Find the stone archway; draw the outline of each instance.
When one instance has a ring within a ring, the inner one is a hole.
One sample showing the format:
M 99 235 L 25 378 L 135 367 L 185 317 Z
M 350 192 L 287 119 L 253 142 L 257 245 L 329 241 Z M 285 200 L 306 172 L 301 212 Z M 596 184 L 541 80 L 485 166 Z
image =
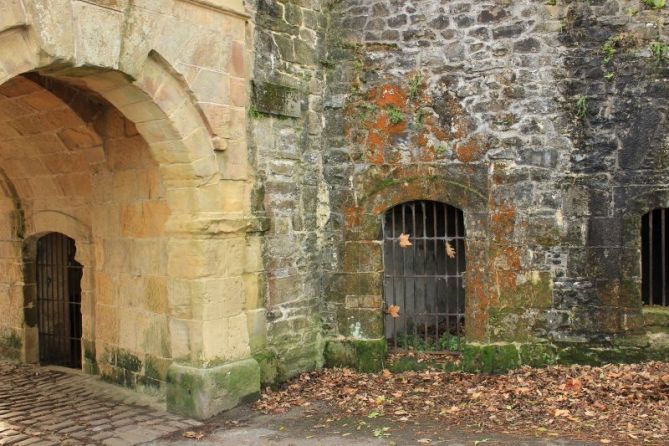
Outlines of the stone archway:
M 249 216 L 249 180 L 241 176 L 224 150 L 227 137 L 243 138 L 243 133 L 229 131 L 231 116 L 245 116 L 243 103 L 230 104 L 220 67 L 207 68 L 199 48 L 188 47 L 188 41 L 210 41 L 196 34 L 206 26 L 220 30 L 229 44 L 244 39 L 244 14 L 219 9 L 219 23 L 197 24 L 206 16 L 186 13 L 197 6 L 171 0 L 173 17 L 163 14 L 164 7 L 141 9 L 129 5 L 107 8 L 66 0 L 47 4 L 25 0 L 18 9 L 12 1 L 0 25 L 0 85 L 6 86 L 5 100 L 18 103 L 34 92 L 44 103 L 27 104 L 37 115 L 25 118 L 25 128 L 17 132 L 16 125 L 5 126 L 4 150 L 9 182 L 17 194 L 6 207 L 22 219 L 25 228 L 6 237 L 12 244 L 13 264 L 21 265 L 15 243 L 26 235 L 55 229 L 39 227 L 37 215 L 66 215 L 91 227 L 91 307 L 98 307 L 83 330 L 91 337 L 85 355 L 89 371 L 100 371 L 121 384 L 155 386 L 167 391 L 170 409 L 203 418 L 235 404 L 259 388 L 258 365 L 250 356 L 247 322 L 264 314 L 246 305 L 245 280 L 258 274 L 245 268 L 245 258 L 259 255 L 259 243 L 247 243 L 246 231 L 255 227 Z M 33 158 L 12 159 L 11 138 L 21 139 L 21 146 L 51 155 L 51 161 L 32 164 Z M 148 38 L 136 20 L 151 24 L 171 20 L 170 39 Z M 45 134 L 48 127 L 57 137 L 42 145 L 28 139 Z M 11 323 L 20 325 L 19 343 L 27 345 L 23 316 Z M 101 115 L 87 120 L 90 103 Z M 182 41 L 184 48 L 169 47 L 171 41 Z M 190 36 L 186 42 L 176 36 L 181 30 Z M 40 107 L 55 107 L 47 113 L 39 113 Z M 208 384 L 192 388 L 201 379 Z M 31 169 L 44 168 L 43 176 Z M 102 22 L 108 33 L 97 29 Z M 57 190 L 57 197 L 44 195 Z

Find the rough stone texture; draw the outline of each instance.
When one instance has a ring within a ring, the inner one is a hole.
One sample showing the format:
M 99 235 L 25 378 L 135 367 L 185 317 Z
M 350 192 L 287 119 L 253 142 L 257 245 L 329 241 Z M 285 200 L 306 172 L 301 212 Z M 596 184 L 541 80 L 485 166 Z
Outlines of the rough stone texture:
M 279 361 L 263 361 L 265 374 L 283 380 L 301 371 L 321 366 L 323 346 L 320 317 L 322 299 L 321 272 L 321 257 L 329 211 L 328 195 L 323 176 L 322 145 L 324 71 L 321 62 L 326 18 L 320 0 L 259 0 L 248 3 L 255 16 L 255 63 L 253 72 L 255 97 L 251 107 L 250 134 L 252 162 L 256 169 L 255 212 L 269 219 L 269 228 L 263 239 L 263 252 L 265 272 L 261 286 L 265 320 L 266 342 L 255 345 L 256 352 L 263 358 L 277 358 Z M 276 372 L 268 372 L 273 363 L 277 366 Z
M 39 361 L 35 256 L 37 239 L 50 232 L 60 232 L 76 240 L 76 260 L 82 264 L 83 369 L 125 386 L 163 392 L 169 366 L 176 361 L 194 370 L 249 359 L 257 322 L 261 246 L 257 236 L 264 223 L 251 214 L 252 181 L 248 163 L 246 123 L 249 92 L 249 53 L 253 43 L 242 1 L 194 2 L 179 0 L 137 2 L 105 2 L 2 0 L 0 26 L 0 305 L 0 355 L 28 362 Z
M 664 309 L 642 309 L 640 294 L 640 216 L 652 208 L 669 206 L 667 125 L 668 7 L 655 10 L 637 0 L 544 1 L 384 0 L 222 0 L 76 1 L 0 0 L 0 323 L 0 355 L 28 362 L 38 361 L 34 243 L 43 233 L 60 232 L 74 238 L 83 269 L 84 369 L 126 386 L 164 391 L 169 367 L 180 369 L 174 395 L 216 368 L 247 361 L 257 364 L 245 392 L 327 363 L 376 369 L 383 350 L 383 260 L 380 218 L 393 205 L 412 200 L 438 200 L 463 210 L 466 233 L 466 363 L 471 370 L 500 371 L 518 364 L 666 358 L 669 334 Z M 207 392 L 216 393 L 235 383 L 210 379 Z M 204 416 L 230 404 L 200 408 L 175 404 Z
M 206 419 L 224 410 L 230 409 L 245 401 L 256 398 L 260 392 L 260 370 L 257 362 L 253 359 L 244 360 L 204 369 L 173 364 L 168 371 L 167 384 L 167 406 L 170 411 L 200 419 Z
M 548 345 L 547 350 L 608 350 L 614 358 L 642 358 L 638 351 L 622 348 L 620 343 L 640 336 L 651 345 L 659 340 L 645 337 L 640 298 L 640 216 L 651 208 L 668 206 L 664 137 L 666 62 L 655 60 L 649 49 L 652 41 L 666 41 L 663 29 L 668 10 L 654 10 L 635 1 L 549 2 L 517 1 L 427 1 L 415 2 L 351 0 L 333 3 L 327 37 L 327 59 L 332 62 L 326 80 L 324 171 L 330 189 L 332 247 L 325 251 L 326 328 L 332 336 L 368 340 L 383 335 L 379 309 L 358 305 L 362 296 L 382 296 L 382 256 L 379 249 L 380 215 L 395 204 L 416 199 L 439 200 L 463 209 L 467 234 L 466 337 L 471 343 L 496 343 L 472 369 L 501 370 L 518 363 L 537 362 L 523 357 L 517 345 Z M 607 45 L 614 48 L 614 56 L 607 60 Z M 498 354 L 498 364 L 485 359 Z

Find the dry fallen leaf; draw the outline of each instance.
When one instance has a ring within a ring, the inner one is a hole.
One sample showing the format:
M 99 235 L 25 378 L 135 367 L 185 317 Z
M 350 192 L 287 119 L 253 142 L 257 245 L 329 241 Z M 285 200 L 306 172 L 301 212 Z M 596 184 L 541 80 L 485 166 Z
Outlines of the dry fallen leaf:
M 387 310 L 387 314 L 394 318 L 399 318 L 400 308 L 399 306 L 395 305 L 390 305 Z
M 183 437 L 191 439 L 199 440 L 203 438 L 204 437 L 204 433 L 200 432 L 188 431 L 182 434 Z
M 456 252 L 454 249 L 448 241 L 446 241 L 446 252 L 449 258 L 455 258 Z
M 399 244 L 401 248 L 406 248 L 412 246 L 412 244 L 409 240 L 410 236 L 410 234 L 406 234 L 402 233 L 399 237 Z
M 565 416 L 569 416 L 570 414 L 569 410 L 563 409 L 555 409 L 554 416 L 557 417 Z
M 412 422 L 422 416 L 429 416 L 449 423 L 465 425 L 474 418 L 485 429 L 502 429 L 511 433 L 535 435 L 538 431 L 549 437 L 583 437 L 595 444 L 638 444 L 658 445 L 669 436 L 669 427 L 667 423 L 669 362 L 651 362 L 633 365 L 579 366 L 555 366 L 539 369 L 523 367 L 503 375 L 469 375 L 458 372 L 448 373 L 432 368 L 419 372 L 415 371 L 371 374 L 359 373 L 350 369 L 328 369 L 301 374 L 276 390 L 267 389 L 255 408 L 267 413 L 282 413 L 311 401 L 326 404 L 332 411 L 328 422 L 356 416 L 365 420 L 374 412 L 394 422 Z M 435 354 L 412 350 L 408 352 L 391 352 L 387 359 L 388 368 L 407 357 L 418 362 L 435 359 Z

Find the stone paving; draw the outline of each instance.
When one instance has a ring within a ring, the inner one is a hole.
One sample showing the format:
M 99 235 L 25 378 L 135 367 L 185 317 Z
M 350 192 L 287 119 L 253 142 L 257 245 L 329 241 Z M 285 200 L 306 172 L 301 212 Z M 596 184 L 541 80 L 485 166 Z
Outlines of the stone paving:
M 97 377 L 54 367 L 41 367 L 0 362 L 0 445 L 33 446 L 62 445 L 104 445 L 108 446 L 133 445 L 153 441 L 175 432 L 201 425 L 198 421 L 183 418 L 166 412 L 163 402 L 152 396 L 130 391 L 121 387 L 102 382 Z

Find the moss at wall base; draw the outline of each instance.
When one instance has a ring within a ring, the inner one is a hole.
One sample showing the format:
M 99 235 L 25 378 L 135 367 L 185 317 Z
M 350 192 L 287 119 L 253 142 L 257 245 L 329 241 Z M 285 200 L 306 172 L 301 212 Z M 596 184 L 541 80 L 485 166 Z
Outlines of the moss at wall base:
M 349 367 L 362 372 L 375 372 L 384 368 L 385 357 L 387 352 L 387 344 L 385 339 L 372 339 L 370 340 L 332 340 L 327 342 L 324 354 L 326 367 Z
M 20 361 L 21 357 L 22 341 L 20 335 L 16 331 L 9 329 L 0 330 L 0 358 L 16 361 Z
M 479 344 L 468 344 L 463 348 L 462 369 L 469 372 L 502 373 L 523 365 L 534 367 L 541 367 L 556 364 L 570 365 L 575 364 L 580 364 L 597 366 L 609 363 L 634 363 L 653 360 L 664 361 L 669 361 L 669 342 L 654 340 L 643 343 L 629 339 L 625 339 L 608 345 L 602 344 L 587 344 L 561 343 L 556 345 L 545 343 L 529 343 L 525 344 L 513 343 Z
M 250 358 L 210 368 L 199 368 L 178 364 L 172 364 L 169 369 L 167 379 L 167 405 L 168 411 L 197 419 L 206 419 L 218 413 L 232 408 L 241 403 L 254 400 L 259 396 L 261 376 L 258 361 Z
M 273 352 L 265 350 L 252 355 L 258 364 L 260 371 L 260 382 L 262 387 L 277 385 L 279 373 L 278 368 L 279 365 L 277 357 Z

